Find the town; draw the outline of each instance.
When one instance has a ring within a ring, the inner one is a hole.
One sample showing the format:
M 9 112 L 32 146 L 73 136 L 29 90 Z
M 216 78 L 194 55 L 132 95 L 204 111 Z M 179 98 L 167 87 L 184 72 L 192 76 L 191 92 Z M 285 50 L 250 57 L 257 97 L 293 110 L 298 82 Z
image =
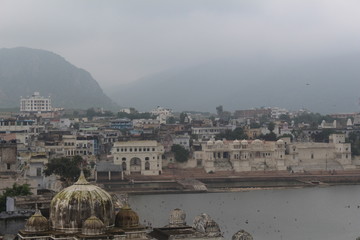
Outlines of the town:
M 88 184 L 85 178 L 112 193 L 161 192 L 204 192 L 230 188 L 223 181 L 229 182 L 229 175 L 235 188 L 262 187 L 274 187 L 283 182 L 281 186 L 289 186 L 297 182 L 297 186 L 318 184 L 323 182 L 342 183 L 344 178 L 356 181 L 360 178 L 360 113 L 322 115 L 305 110 L 291 111 L 277 107 L 264 107 L 231 112 L 224 110 L 223 106 L 214 107 L 217 113 L 185 112 L 176 113 L 170 109 L 159 106 L 147 112 L 140 112 L 133 108 L 124 108 L 116 112 L 94 108 L 83 110 L 75 110 L 52 107 L 51 97 L 42 97 L 38 91 L 31 96 L 21 97 L 19 112 L 2 112 L 0 122 L 0 174 L 1 210 L 3 219 L 22 216 L 27 219 L 26 209 L 40 209 L 45 215 L 49 213 L 50 203 L 56 192 L 75 184 L 82 170 L 84 181 Z M 263 185 L 242 184 L 242 179 L 264 181 Z M 21 196 L 11 193 L 22 188 L 28 191 L 29 196 Z M 157 182 L 156 187 L 145 186 L 143 183 Z M 119 205 L 126 206 L 126 200 L 116 199 Z M 177 211 L 177 217 L 183 218 L 184 213 Z M 222 239 L 201 237 L 201 239 Z M 217 187 L 212 187 L 212 183 L 217 183 Z

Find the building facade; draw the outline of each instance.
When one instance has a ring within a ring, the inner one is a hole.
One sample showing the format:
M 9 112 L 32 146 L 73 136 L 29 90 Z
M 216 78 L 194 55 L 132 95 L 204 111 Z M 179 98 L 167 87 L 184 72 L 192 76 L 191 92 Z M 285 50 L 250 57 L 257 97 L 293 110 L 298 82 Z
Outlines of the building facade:
M 207 172 L 224 171 L 231 171 L 240 172 L 245 171 L 288 170 L 295 171 L 318 170 L 342 170 L 353 169 L 356 167 L 352 164 L 351 155 L 351 145 L 345 142 L 345 134 L 331 134 L 329 143 L 291 143 L 288 138 L 281 139 L 277 141 L 263 141 L 258 139 L 254 140 L 216 141 L 212 139 L 202 145 L 202 151 L 196 151 L 194 155 L 197 162 L 201 162 L 201 164 Z
M 125 142 L 115 142 L 111 151 L 114 158 L 114 164 L 121 165 L 123 170 L 126 175 L 134 174 L 149 175 L 158 175 L 162 173 L 162 156 L 164 153 L 164 148 L 161 144 L 156 141 L 127 141 Z
M 47 98 L 42 96 L 41 97 L 39 92 L 34 92 L 34 93 L 31 97 L 23 98 L 21 96 L 20 103 L 20 110 L 21 112 L 32 113 L 50 112 L 53 110 L 51 104 L 51 98 L 49 97 Z

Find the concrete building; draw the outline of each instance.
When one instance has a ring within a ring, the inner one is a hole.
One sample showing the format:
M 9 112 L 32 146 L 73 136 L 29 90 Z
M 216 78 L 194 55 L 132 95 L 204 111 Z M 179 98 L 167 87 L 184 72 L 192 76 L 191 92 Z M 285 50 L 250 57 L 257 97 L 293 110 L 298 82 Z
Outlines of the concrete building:
M 20 103 L 20 111 L 24 113 L 36 113 L 49 112 L 53 111 L 51 104 L 51 98 L 49 97 L 47 98 L 42 96 L 41 97 L 39 92 L 34 92 L 34 93 L 31 97 L 23 98 L 21 96 Z
M 164 148 L 161 144 L 156 141 L 128 141 L 124 142 L 115 142 L 111 151 L 114 158 L 114 164 L 121 165 L 123 170 L 126 175 L 134 174 L 149 175 L 157 175 L 161 174 L 162 170 L 162 156 L 164 153 Z
M 208 140 L 217 135 L 221 133 L 223 133 L 227 130 L 234 130 L 234 126 L 226 126 L 222 127 L 193 127 L 192 130 L 192 134 L 198 136 L 196 137 L 200 140 Z

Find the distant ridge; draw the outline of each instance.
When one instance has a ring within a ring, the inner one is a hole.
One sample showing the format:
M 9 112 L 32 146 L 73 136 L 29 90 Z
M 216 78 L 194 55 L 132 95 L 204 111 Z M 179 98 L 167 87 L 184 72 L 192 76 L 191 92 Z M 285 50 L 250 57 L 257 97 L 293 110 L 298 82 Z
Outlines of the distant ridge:
M 190 110 L 215 112 L 216 105 L 223 105 L 226 110 L 246 109 L 265 106 L 270 107 L 278 106 L 292 110 L 306 108 L 312 111 L 322 113 L 345 112 L 355 112 L 360 110 L 359 102 L 360 94 L 360 54 L 354 54 L 303 59 L 274 59 L 269 57 L 235 58 L 221 59 L 183 69 L 169 70 L 143 78 L 123 86 L 112 87 L 107 93 L 115 100 L 125 106 L 132 106 L 138 109 L 144 110 L 159 106 L 169 107 L 177 111 Z
M 106 109 L 112 109 L 117 106 L 109 97 L 105 95 L 99 85 L 87 71 L 76 67 L 67 61 L 62 57 L 49 51 L 19 47 L 8 49 L 4 48 L 0 49 L 0 104 L 1 108 L 14 107 L 18 107 L 20 96 L 31 96 L 34 91 L 39 91 L 42 96 L 51 96 L 53 107 L 77 108 L 84 109 L 91 107 L 103 107 Z

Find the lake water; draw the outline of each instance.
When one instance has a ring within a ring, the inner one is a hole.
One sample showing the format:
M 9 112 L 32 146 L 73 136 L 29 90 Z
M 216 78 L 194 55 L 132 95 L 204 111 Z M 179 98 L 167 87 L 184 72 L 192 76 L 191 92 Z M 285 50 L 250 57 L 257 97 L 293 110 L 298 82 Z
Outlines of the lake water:
M 187 213 L 187 223 L 191 226 L 194 217 L 204 212 L 209 214 L 220 226 L 226 240 L 230 238 L 238 230 L 243 229 L 251 233 L 255 240 L 343 240 L 349 239 L 354 240 L 360 235 L 360 185 L 350 186 L 318 187 L 314 188 L 292 189 L 258 190 L 245 192 L 221 193 L 179 194 L 149 195 L 135 195 L 129 197 L 130 205 L 139 215 L 141 221 L 151 222 L 152 226 L 161 227 L 167 224 L 170 211 L 175 208 L 182 208 Z

